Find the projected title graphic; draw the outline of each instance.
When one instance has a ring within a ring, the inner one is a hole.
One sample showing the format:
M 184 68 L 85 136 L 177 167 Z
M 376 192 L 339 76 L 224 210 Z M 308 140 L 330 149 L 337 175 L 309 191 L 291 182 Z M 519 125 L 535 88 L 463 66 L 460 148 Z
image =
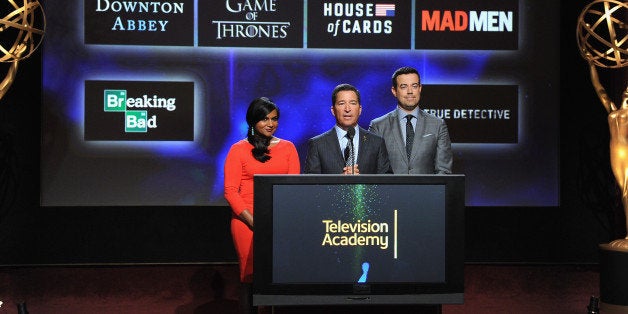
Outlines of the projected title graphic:
M 174 140 L 189 141 L 193 140 L 194 113 L 193 108 L 194 103 L 193 99 L 194 86 L 192 82 L 135 82 L 113 81 L 85 81 L 85 140 Z
M 421 96 L 421 108 L 425 111 L 445 120 L 447 125 L 452 142 L 459 143 L 518 143 L 519 111 L 518 100 L 519 90 L 517 85 L 424 85 Z
M 499 50 L 518 50 L 519 16 L 519 7 L 518 0 L 506 0 L 502 1 L 482 0 L 472 2 L 452 0 L 427 0 L 416 2 L 415 49 L 466 49 Z
M 157 45 L 190 46 L 194 44 L 194 0 L 168 1 L 128 1 L 106 0 L 85 0 L 84 16 L 85 30 L 85 44 L 94 44 L 137 45 Z
M 249 47 L 270 47 L 301 48 L 303 44 L 303 1 L 285 0 L 225 0 L 223 1 L 199 1 L 198 5 L 199 27 L 199 37 L 198 41 L 200 46 Z
M 348 48 L 371 49 L 410 49 L 411 1 L 345 1 L 311 0 L 308 3 L 308 29 L 307 44 L 308 48 Z

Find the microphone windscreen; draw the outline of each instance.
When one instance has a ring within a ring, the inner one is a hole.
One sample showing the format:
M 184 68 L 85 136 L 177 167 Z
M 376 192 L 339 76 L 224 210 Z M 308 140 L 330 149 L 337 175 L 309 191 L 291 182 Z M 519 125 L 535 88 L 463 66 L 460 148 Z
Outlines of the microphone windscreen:
M 352 127 L 351 127 L 347 129 L 347 137 L 351 139 L 352 139 L 355 134 L 355 129 Z

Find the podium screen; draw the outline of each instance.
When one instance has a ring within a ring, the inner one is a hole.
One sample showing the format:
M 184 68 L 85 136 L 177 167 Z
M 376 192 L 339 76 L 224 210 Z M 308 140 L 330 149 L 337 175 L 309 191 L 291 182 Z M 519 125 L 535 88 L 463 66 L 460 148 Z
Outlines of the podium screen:
M 258 304 L 287 304 L 330 303 L 354 302 L 356 298 L 368 303 L 457 303 L 462 301 L 464 252 L 464 175 L 459 175 L 257 175 L 255 179 L 255 244 L 254 288 Z
M 273 283 L 338 283 L 403 282 L 445 282 L 445 185 L 339 184 L 334 185 L 276 185 L 273 189 L 273 199 L 280 200 L 273 203 Z

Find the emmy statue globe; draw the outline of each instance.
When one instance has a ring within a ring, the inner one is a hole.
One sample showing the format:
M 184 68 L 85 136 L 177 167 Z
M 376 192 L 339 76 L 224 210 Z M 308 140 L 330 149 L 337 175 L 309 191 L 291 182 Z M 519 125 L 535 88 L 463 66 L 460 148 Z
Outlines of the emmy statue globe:
M 18 64 L 21 60 L 29 57 L 38 48 L 42 41 L 45 31 L 45 16 L 41 4 L 35 0 L 0 0 L 0 62 L 9 65 L 2 69 L 8 68 L 7 73 L 4 78 L 0 83 L 0 100 L 5 95 L 12 83 L 17 72 Z
M 585 7 L 578 18 L 577 29 L 577 41 L 580 52 L 584 59 L 588 62 L 591 80 L 599 99 L 608 113 L 608 121 L 610 137 L 610 164 L 617 183 L 621 190 L 622 202 L 628 230 L 628 85 L 621 93 L 621 102 L 619 106 L 615 104 L 600 81 L 597 68 L 605 68 L 611 71 L 624 71 L 628 65 L 628 1 L 606 0 L 595 0 Z M 602 313 L 628 313 L 628 236 L 600 245 L 600 290 L 601 302 L 600 309 Z M 622 79 L 628 81 L 628 77 L 624 75 Z

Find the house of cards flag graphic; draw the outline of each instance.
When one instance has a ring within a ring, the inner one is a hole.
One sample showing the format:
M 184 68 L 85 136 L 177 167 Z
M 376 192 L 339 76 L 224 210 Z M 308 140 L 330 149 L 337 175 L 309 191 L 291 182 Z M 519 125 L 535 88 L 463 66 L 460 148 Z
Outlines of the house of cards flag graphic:
M 385 16 L 394 17 L 395 15 L 395 4 L 376 4 L 375 9 L 375 16 Z

